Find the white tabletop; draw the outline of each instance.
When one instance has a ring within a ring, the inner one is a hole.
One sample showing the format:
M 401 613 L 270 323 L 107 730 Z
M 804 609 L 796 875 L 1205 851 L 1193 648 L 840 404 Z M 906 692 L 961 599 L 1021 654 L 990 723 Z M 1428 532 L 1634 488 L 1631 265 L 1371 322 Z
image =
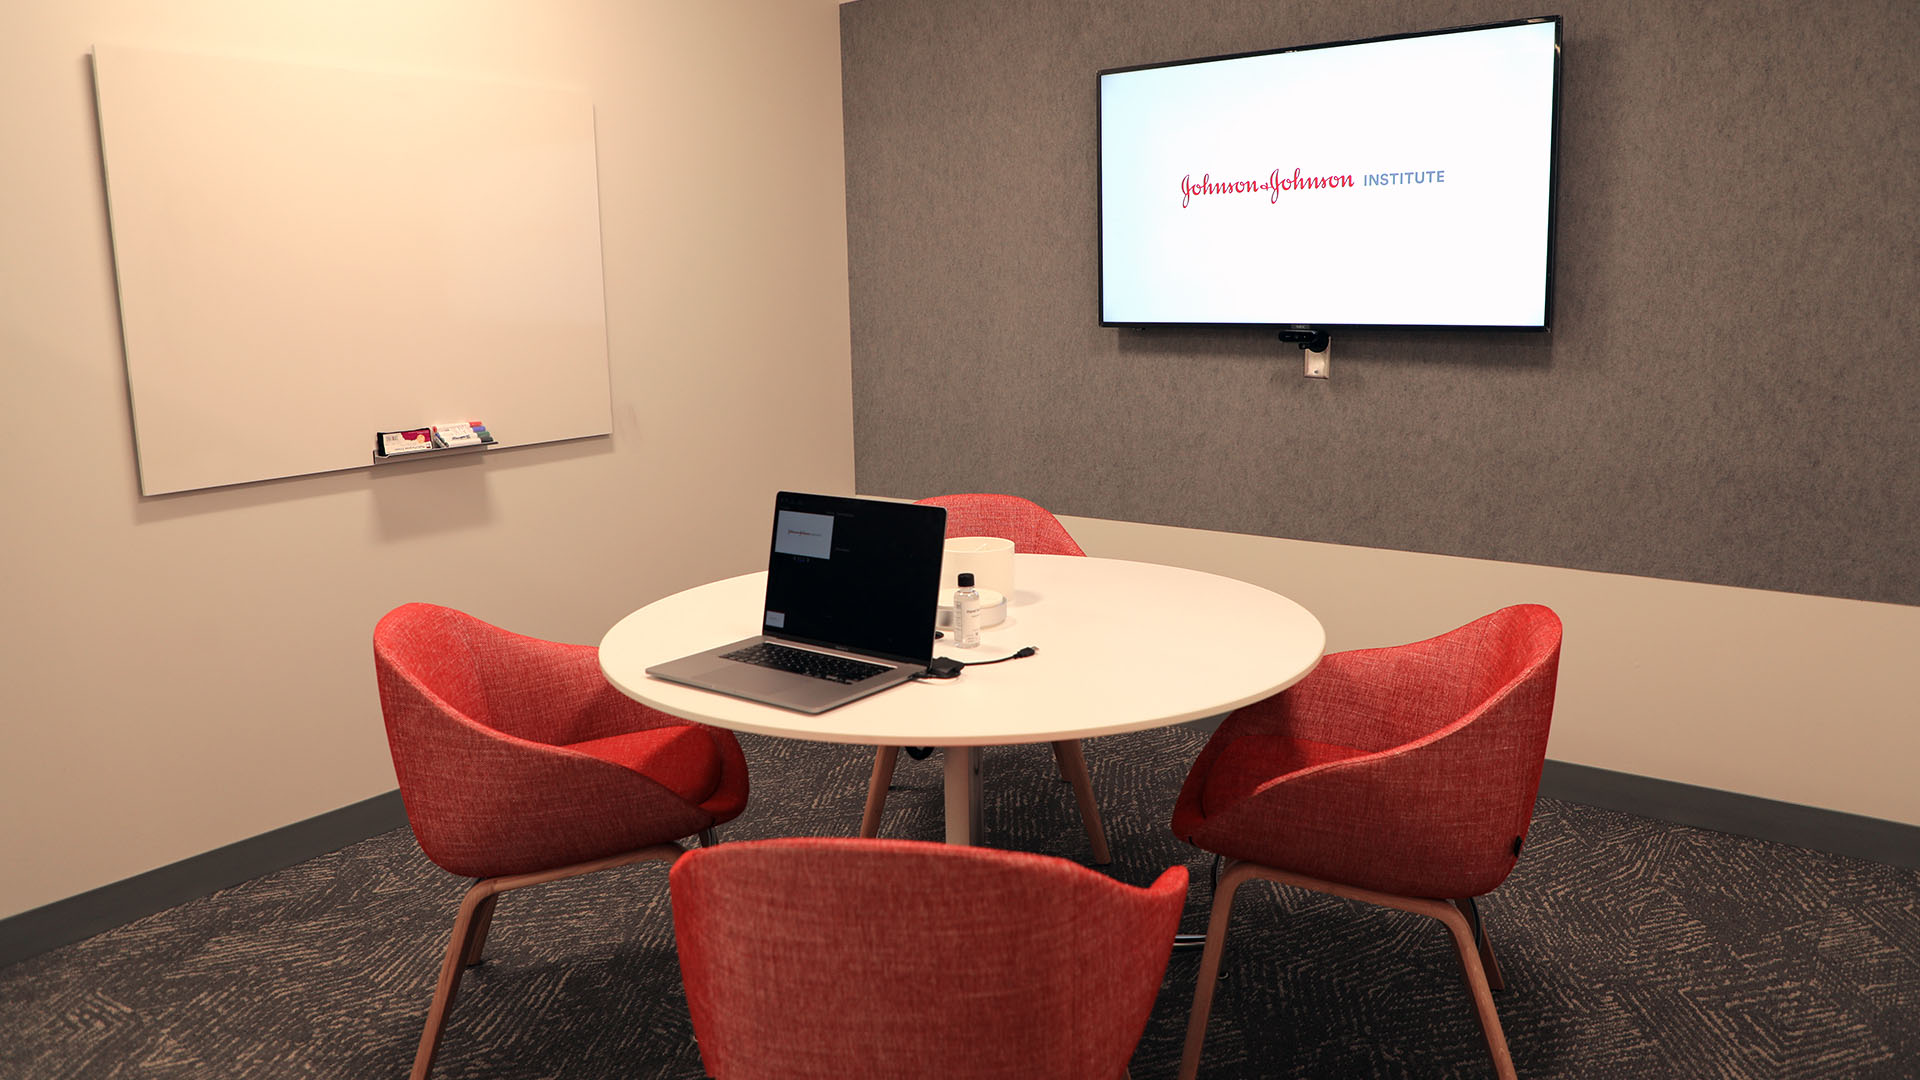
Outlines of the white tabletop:
M 1100 558 L 1022 554 L 1016 557 L 1015 585 L 1005 622 L 982 631 L 980 647 L 962 650 L 941 642 L 936 653 L 965 661 L 988 660 L 1036 645 L 1037 655 L 965 671 L 956 679 L 911 682 L 818 715 L 804 715 L 646 676 L 647 666 L 753 635 L 759 630 L 765 587 L 765 572 L 730 578 L 668 596 L 625 617 L 600 642 L 600 663 L 609 682 L 631 697 L 673 715 L 743 732 L 868 745 L 978 746 L 1074 739 L 1143 729 L 1216 715 L 1271 695 L 1301 679 L 1325 651 L 1325 632 L 1313 614 L 1286 597 L 1243 581 L 1183 568 Z

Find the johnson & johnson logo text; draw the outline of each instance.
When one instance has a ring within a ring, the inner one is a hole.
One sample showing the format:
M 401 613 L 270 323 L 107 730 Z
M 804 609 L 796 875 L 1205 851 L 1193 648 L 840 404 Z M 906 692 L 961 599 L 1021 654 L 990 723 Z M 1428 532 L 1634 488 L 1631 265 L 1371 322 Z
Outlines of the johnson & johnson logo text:
M 1208 172 L 1196 184 L 1188 173 L 1180 182 L 1183 208 L 1189 207 L 1194 196 L 1240 194 L 1268 192 L 1270 203 L 1277 203 L 1282 192 L 1328 189 L 1355 186 L 1352 174 L 1336 175 L 1302 176 L 1302 169 L 1295 168 L 1290 176 L 1283 176 L 1279 169 L 1273 170 L 1267 178 L 1214 182 Z

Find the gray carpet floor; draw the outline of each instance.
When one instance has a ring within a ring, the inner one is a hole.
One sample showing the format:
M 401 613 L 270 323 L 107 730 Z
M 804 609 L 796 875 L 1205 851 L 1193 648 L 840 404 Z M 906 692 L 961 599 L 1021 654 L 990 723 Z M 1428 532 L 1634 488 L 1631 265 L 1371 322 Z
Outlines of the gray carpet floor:
M 1495 996 L 1520 1077 L 1531 1078 L 1906 1078 L 1920 1076 L 1920 873 L 1544 799 L 1518 869 L 1482 906 L 1509 987 Z M 0 970 L 0 1078 L 78 1077 L 402 1077 L 409 1066 L 463 882 L 430 865 L 403 828 Z M 1241 891 L 1203 1062 L 1203 1077 L 1485 1077 L 1492 1071 L 1445 933 L 1431 920 L 1253 882 Z M 663 867 L 645 864 L 506 895 L 499 903 L 486 964 L 467 973 L 434 1074 L 443 1078 L 619 1077 L 693 1079 L 702 1075 L 678 975 Z M 1204 930 L 1210 860 L 1174 839 L 1165 825 L 1176 790 L 1205 735 L 1178 728 L 1088 741 L 1086 750 L 1120 879 L 1142 885 L 1176 862 L 1194 870 L 1185 929 Z M 782 835 L 849 835 L 857 831 L 871 751 L 746 736 L 753 800 L 722 841 Z M 1070 789 L 1058 780 L 1045 747 L 1008 747 L 985 754 L 987 843 L 1088 860 Z M 1131 1070 L 1136 1080 L 1173 1076 L 1181 1047 L 1199 953 L 1176 952 Z M 941 761 L 902 759 L 882 834 L 936 840 L 941 837 Z M 875 928 L 882 947 L 915 948 Z

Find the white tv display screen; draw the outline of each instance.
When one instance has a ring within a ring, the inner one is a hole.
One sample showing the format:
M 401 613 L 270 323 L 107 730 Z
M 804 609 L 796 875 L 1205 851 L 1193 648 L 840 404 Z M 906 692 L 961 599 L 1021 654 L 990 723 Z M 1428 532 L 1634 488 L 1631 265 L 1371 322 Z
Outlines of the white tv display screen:
M 1556 17 L 1107 71 L 1099 74 L 1101 310 L 1103 326 L 1222 325 L 1453 327 L 1547 329 L 1550 318 L 1561 18 Z

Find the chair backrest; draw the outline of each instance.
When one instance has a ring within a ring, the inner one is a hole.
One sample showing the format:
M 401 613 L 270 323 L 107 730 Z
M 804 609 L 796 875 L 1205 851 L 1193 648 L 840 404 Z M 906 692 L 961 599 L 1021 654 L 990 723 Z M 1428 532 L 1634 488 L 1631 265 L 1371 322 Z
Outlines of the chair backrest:
M 917 500 L 923 504 L 943 506 L 948 511 L 947 536 L 990 536 L 1013 540 L 1018 553 L 1084 556 L 1084 552 L 1053 514 L 1040 505 L 1019 496 L 987 493 L 968 493 L 937 496 Z
M 1464 896 L 1479 895 L 1497 886 L 1515 866 L 1534 811 L 1550 730 L 1563 632 L 1561 620 L 1549 607 L 1527 604 L 1505 607 L 1441 637 L 1466 695 L 1461 719 L 1413 745 L 1405 756 L 1407 766 L 1439 779 L 1426 781 L 1428 797 L 1448 799 L 1454 806 L 1442 817 L 1454 822 L 1450 835 L 1435 835 L 1439 846 L 1450 851 L 1450 894 Z
M 1172 867 L 1148 888 L 1135 888 L 1063 859 L 1033 854 L 895 840 L 799 838 L 718 845 L 687 853 L 670 874 L 676 937 L 693 1025 L 708 1075 L 727 1080 L 887 1077 L 1117 1079 L 1133 1053 L 1161 983 L 1186 894 L 1186 868 Z
M 1505 607 L 1429 639 L 1396 646 L 1353 650 L 1322 666 L 1345 668 L 1340 677 L 1365 679 L 1378 684 L 1370 693 L 1400 705 L 1369 717 L 1371 750 L 1399 745 L 1441 730 L 1451 735 L 1474 725 L 1491 744 L 1476 750 L 1495 755 L 1531 757 L 1537 748 L 1543 756 L 1556 681 L 1562 624 L 1552 609 L 1531 603 Z M 1516 744 L 1513 730 L 1491 736 L 1492 728 L 1514 725 L 1528 733 Z M 1468 752 L 1465 744 L 1454 745 L 1454 753 Z
M 494 628 L 463 612 L 433 604 L 411 603 L 392 609 L 376 625 L 374 637 L 376 668 L 385 704 L 390 692 L 398 705 L 403 698 L 421 698 L 417 704 L 437 708 L 443 705 L 484 725 L 488 714 L 486 690 L 471 642 L 472 633 Z M 426 700 L 437 696 L 439 703 Z M 387 716 L 390 728 L 394 717 Z

